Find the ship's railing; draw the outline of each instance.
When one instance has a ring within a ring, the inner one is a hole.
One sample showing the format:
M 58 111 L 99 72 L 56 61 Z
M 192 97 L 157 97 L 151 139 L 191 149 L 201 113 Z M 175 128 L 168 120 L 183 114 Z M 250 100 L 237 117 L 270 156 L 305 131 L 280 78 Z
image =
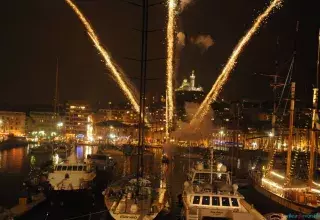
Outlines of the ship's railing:
M 76 216 L 71 218 L 65 219 L 63 220 L 71 220 L 80 219 L 84 219 L 86 218 L 90 220 L 94 217 L 94 219 L 98 219 L 96 218 L 100 217 L 100 220 L 107 212 L 107 210 L 104 210 L 100 211 L 86 214 L 84 215 Z M 49 214 L 50 213 L 45 214 L 48 216 Z M 107 219 L 109 219 L 108 217 Z

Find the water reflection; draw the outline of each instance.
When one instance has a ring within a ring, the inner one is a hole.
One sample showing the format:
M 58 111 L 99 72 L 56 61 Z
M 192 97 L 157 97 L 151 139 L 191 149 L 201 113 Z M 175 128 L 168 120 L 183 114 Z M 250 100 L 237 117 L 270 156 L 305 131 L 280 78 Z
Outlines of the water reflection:
M 26 155 L 26 149 L 24 148 L 14 148 L 12 149 L 0 151 L 0 172 L 13 172 L 17 173 L 21 171 L 23 164 L 24 159 Z

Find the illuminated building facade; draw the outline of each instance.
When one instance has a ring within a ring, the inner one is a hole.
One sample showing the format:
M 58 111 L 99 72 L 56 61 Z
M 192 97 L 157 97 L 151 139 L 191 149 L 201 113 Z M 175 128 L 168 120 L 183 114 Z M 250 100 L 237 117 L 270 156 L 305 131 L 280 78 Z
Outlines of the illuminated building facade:
M 68 138 L 74 139 L 72 138 L 82 139 L 86 138 L 87 134 L 88 122 L 88 118 L 91 113 L 91 109 L 90 105 L 83 101 L 67 101 L 69 102 L 66 104 L 66 108 L 65 125 L 67 139 Z
M 111 108 L 100 109 L 93 115 L 93 119 L 94 123 L 98 123 L 104 121 L 118 121 L 127 124 L 137 124 L 139 119 L 138 118 L 138 114 L 129 106 L 115 106 Z
M 195 71 L 193 69 L 191 76 L 190 74 L 190 79 L 189 83 L 187 79 L 184 79 L 180 87 L 175 90 L 177 91 L 198 91 L 203 92 L 203 88 L 201 87 L 196 87 L 195 84 Z
M 199 103 L 199 104 L 204 100 L 205 96 L 205 94 L 202 88 L 203 87 L 196 87 L 195 84 L 195 78 L 194 71 L 192 71 L 192 73 L 190 77 L 190 82 L 186 79 L 183 80 L 182 84 L 179 88 L 175 90 L 176 104 L 176 114 L 177 120 L 186 121 L 188 120 L 187 115 L 185 109 L 185 103 L 189 102 L 192 103 Z
M 59 133 L 64 133 L 64 129 L 63 127 L 64 123 L 64 119 L 62 116 L 58 116 L 53 112 L 49 112 L 31 111 L 29 114 L 26 125 L 27 125 L 27 133 L 30 134 L 35 134 L 40 132 L 40 134 L 44 134 L 44 136 L 55 136 Z
M 24 136 L 26 132 L 26 113 L 22 112 L 1 111 L 0 111 L 0 130 L 2 135 L 12 134 L 16 136 Z

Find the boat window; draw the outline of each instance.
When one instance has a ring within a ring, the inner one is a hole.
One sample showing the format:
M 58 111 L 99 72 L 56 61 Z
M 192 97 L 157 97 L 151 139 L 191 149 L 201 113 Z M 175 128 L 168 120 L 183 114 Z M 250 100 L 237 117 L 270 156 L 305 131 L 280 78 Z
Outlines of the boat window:
M 197 173 L 195 176 L 194 182 L 195 181 L 199 181 L 208 182 L 210 181 L 210 177 L 211 177 L 210 173 Z
M 218 197 L 212 197 L 212 205 L 215 206 L 220 206 L 220 198 Z
M 231 198 L 231 200 L 232 206 L 237 207 L 239 207 L 239 204 L 237 198 Z
M 83 166 L 83 171 L 87 171 L 87 166 Z
M 203 196 L 202 199 L 202 205 L 210 205 L 210 197 L 208 196 Z
M 62 166 L 57 166 L 57 169 L 55 170 L 60 171 L 62 170 Z
M 193 200 L 193 204 L 199 204 L 200 202 L 200 196 L 194 196 Z
M 62 166 L 62 171 L 66 171 L 67 170 L 67 166 Z
M 72 169 L 72 166 L 68 166 L 67 169 L 69 171 L 73 170 Z
M 228 197 L 222 197 L 222 206 L 230 206 L 230 201 Z
M 73 166 L 72 169 L 73 171 L 77 171 L 78 170 L 78 166 Z
M 83 170 L 83 166 L 78 166 L 78 171 L 82 171 Z

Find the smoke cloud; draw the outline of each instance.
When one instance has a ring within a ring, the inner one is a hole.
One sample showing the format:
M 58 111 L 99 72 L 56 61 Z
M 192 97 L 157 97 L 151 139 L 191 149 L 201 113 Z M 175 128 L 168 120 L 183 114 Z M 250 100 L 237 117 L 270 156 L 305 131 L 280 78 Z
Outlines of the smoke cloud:
M 190 123 L 180 122 L 178 122 L 178 127 L 179 125 L 180 129 L 172 133 L 172 137 L 177 140 L 181 139 L 189 141 L 199 141 L 199 140 L 208 138 L 212 133 L 213 131 L 213 127 L 211 119 L 213 115 L 212 109 L 205 117 L 206 117 L 199 125 L 196 131 L 195 128 L 190 126 Z M 191 120 L 197 111 L 199 107 L 199 104 L 195 103 L 185 103 L 185 108 L 188 120 Z
M 198 46 L 204 51 L 205 51 L 214 44 L 214 42 L 211 36 L 209 35 L 199 35 L 195 37 L 191 37 L 190 41 Z
M 177 43 L 180 48 L 183 48 L 185 45 L 185 41 L 186 37 L 184 33 L 183 32 L 179 32 L 177 35 Z
M 180 3 L 180 13 L 192 2 L 194 1 L 192 0 L 181 0 Z

